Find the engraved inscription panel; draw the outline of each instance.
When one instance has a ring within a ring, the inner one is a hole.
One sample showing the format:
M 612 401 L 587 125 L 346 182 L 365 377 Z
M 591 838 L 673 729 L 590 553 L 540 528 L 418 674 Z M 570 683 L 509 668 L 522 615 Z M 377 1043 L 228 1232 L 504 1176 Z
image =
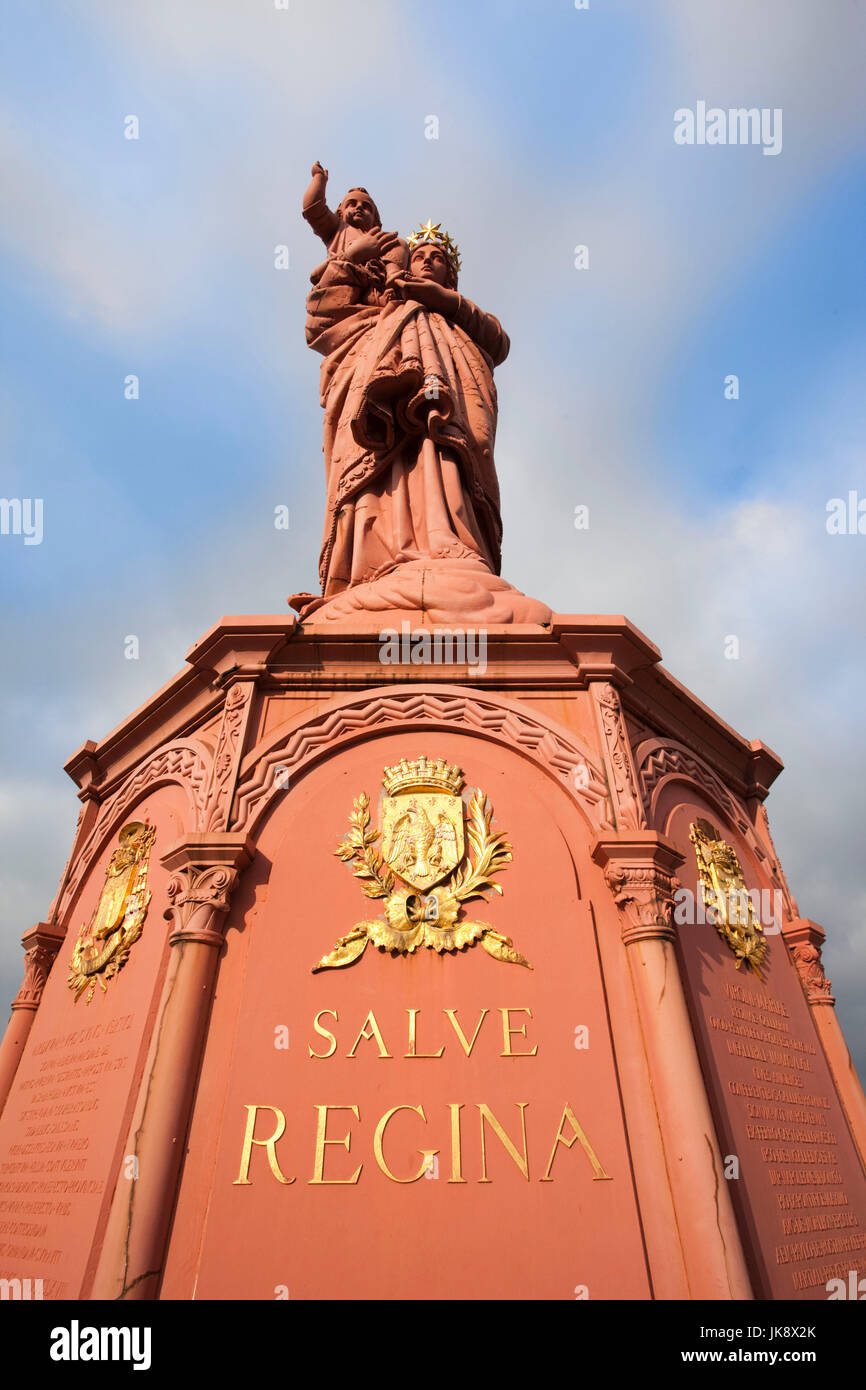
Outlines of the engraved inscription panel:
M 698 1046 L 710 1090 L 720 1145 L 758 1296 L 776 1299 L 827 1299 L 827 1281 L 866 1267 L 866 1181 L 796 969 L 774 918 L 776 906 L 768 892 L 763 909 L 767 948 L 761 978 L 740 968 L 711 922 L 679 920 L 678 945 Z M 688 842 L 689 821 L 708 812 L 695 804 L 675 811 L 667 831 L 687 860 L 678 874 L 684 889 L 696 892 L 694 852 Z M 724 836 L 735 845 L 749 889 L 768 887 L 741 839 L 727 829 Z
M 106 881 L 106 867 L 116 848 L 116 832 L 93 863 L 66 922 L 67 934 L 49 976 L 0 1121 L 0 1278 L 42 1278 L 45 1299 L 79 1298 L 85 1282 L 90 1255 L 100 1236 L 115 1183 L 136 1180 L 125 1146 L 136 1089 L 149 1036 L 154 998 L 168 957 L 167 933 L 163 914 L 167 874 L 152 853 L 147 880 L 153 903 L 127 962 L 106 991 L 96 988 L 91 1004 L 67 987 L 69 965 L 82 925 L 91 922 Z M 134 817 L 155 827 L 155 846 L 170 843 L 183 831 L 187 797 L 180 787 L 163 787 L 134 808 Z

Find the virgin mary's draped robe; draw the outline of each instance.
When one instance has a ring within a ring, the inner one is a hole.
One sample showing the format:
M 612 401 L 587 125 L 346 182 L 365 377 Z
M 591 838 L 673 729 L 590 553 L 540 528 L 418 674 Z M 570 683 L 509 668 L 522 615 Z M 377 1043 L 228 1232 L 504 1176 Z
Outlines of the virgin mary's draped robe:
M 430 311 L 416 301 L 383 302 L 375 267 L 356 266 L 335 255 L 313 274 L 314 287 L 307 299 L 307 344 L 324 355 L 321 377 L 327 493 L 324 541 L 320 561 L 321 592 L 326 600 L 350 586 L 371 581 L 409 560 L 470 560 L 499 575 L 502 528 L 498 485 L 492 457 L 498 408 L 492 369 L 506 358 L 510 344 L 498 321 L 461 297 L 454 319 Z

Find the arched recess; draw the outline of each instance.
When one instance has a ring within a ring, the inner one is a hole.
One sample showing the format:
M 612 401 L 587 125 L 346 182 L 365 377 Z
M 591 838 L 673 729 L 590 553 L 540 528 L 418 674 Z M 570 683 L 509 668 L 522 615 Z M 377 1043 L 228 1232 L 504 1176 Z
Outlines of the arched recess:
M 462 1223 L 453 1221 L 455 1186 L 439 1184 L 446 1207 L 412 1247 L 419 1273 L 400 1271 L 425 1297 L 458 1247 L 476 1289 L 501 1290 L 499 1248 L 531 1228 L 533 1248 L 542 1250 L 533 1284 L 545 1295 L 558 1284 L 572 1290 L 573 1222 L 580 1226 L 584 1262 L 597 1258 L 621 1294 L 621 1267 L 630 1269 L 630 1297 L 647 1297 L 649 1288 L 620 1064 L 640 1046 L 613 898 L 590 851 L 597 836 L 589 804 L 550 759 L 569 753 L 566 731 L 553 746 L 544 721 L 506 722 L 512 703 L 435 688 L 422 693 L 453 700 L 444 706 L 416 698 L 395 700 L 393 690 L 356 692 L 284 730 L 249 756 L 240 787 L 250 793 L 251 775 L 267 756 L 272 771 L 244 801 L 243 833 L 254 835 L 258 851 L 235 892 L 173 1236 L 180 1257 L 167 1267 L 163 1297 L 188 1296 L 194 1250 L 197 1296 L 234 1296 L 241 1275 L 221 1256 L 241 1214 L 245 1247 L 262 1288 L 270 1281 L 275 1251 L 296 1250 L 301 1229 L 317 1251 L 335 1249 L 347 1215 L 306 1181 L 302 1118 L 288 1135 L 287 1169 L 299 1179 L 283 1192 L 258 1183 L 240 1208 L 237 1175 L 237 1119 L 252 1090 L 263 1098 L 289 1093 L 294 1115 L 306 1117 L 323 1098 L 351 1096 L 362 1126 L 382 1112 L 381 1087 L 423 1086 L 423 1103 L 431 1123 L 468 1087 L 473 1106 L 496 1091 L 503 1113 L 527 1104 L 530 1149 L 539 1119 L 543 1134 L 528 1193 L 576 1193 L 574 1208 L 523 1201 L 525 1180 L 517 1173 L 503 1200 L 519 1202 L 514 1222 L 503 1228 L 495 1206 L 486 1203 L 467 1247 Z M 466 904 L 466 917 L 487 920 L 530 960 L 532 971 L 491 958 L 478 943 L 463 951 L 398 955 L 371 946 L 345 970 L 315 972 L 313 967 L 355 923 L 383 912 L 334 853 L 357 794 L 372 791 L 383 767 L 420 753 L 445 757 L 491 795 L 496 821 L 515 851 L 500 896 Z M 430 1035 L 429 1060 L 416 1064 L 402 1041 L 388 1061 L 350 1057 L 343 1043 L 324 1068 L 319 1060 L 313 1021 L 325 1007 L 335 1010 L 337 1030 L 355 1029 L 372 1003 L 386 1039 L 418 1017 L 419 1030 L 437 1028 L 446 1004 L 463 1020 L 497 1019 L 503 1004 L 517 1004 L 530 1029 L 525 1048 L 539 1048 L 532 1061 L 511 1063 L 500 1039 L 487 1053 L 446 1044 L 444 1058 L 435 1057 L 441 1038 Z M 609 1181 L 583 1191 L 587 1174 L 562 1168 L 562 1189 L 539 1186 L 566 1097 L 608 1166 Z M 365 1248 L 393 1223 L 393 1187 L 366 1161 L 360 1202 L 352 1206 L 352 1236 Z M 342 709 L 362 713 L 387 698 L 389 718 L 326 724 L 328 738 L 293 744 Z M 364 1296 L 393 1296 L 398 1273 L 385 1259 L 365 1266 Z M 295 1019 L 289 1077 L 261 1021 Z M 296 1254 L 283 1276 L 310 1296 L 318 1296 L 318 1262 Z M 327 1271 L 331 1294 L 350 1287 L 352 1258 Z M 270 795 L 275 767 L 293 768 L 292 786 Z M 455 722 L 454 694 L 482 707 Z M 467 1183 L 480 1174 L 475 1146 L 466 1158 Z M 579 1050 L 575 1034 L 585 1031 L 593 1045 Z M 571 745 L 571 767 L 585 750 Z M 645 1133 L 640 1116 L 634 1123 L 641 1144 Z
M 635 763 L 650 827 L 666 834 L 667 813 L 662 810 L 672 783 L 680 783 L 711 805 L 728 827 L 729 832 L 742 840 L 762 871 L 768 875 L 782 892 L 791 916 L 798 915 L 785 880 L 771 847 L 757 831 L 744 803 L 729 790 L 715 772 L 693 751 L 677 741 L 654 738 L 643 741 L 635 750 Z
M 56 920 L 63 920 L 84 882 L 91 866 L 126 820 L 137 803 L 163 785 L 179 785 L 186 794 L 189 817 L 188 832 L 200 830 L 206 790 L 211 769 L 212 755 L 206 745 L 196 739 L 185 739 L 173 743 L 159 750 L 146 759 L 101 807 L 95 823 L 77 856 L 57 905 Z
M 231 820 L 231 828 L 253 834 L 275 800 L 283 796 L 288 785 L 323 759 L 378 734 L 401 730 L 424 733 L 457 731 L 482 737 L 512 750 L 543 769 L 574 800 L 590 827 L 599 832 L 612 824 L 608 791 L 603 767 L 597 754 L 571 733 L 528 707 L 490 692 L 477 693 L 464 688 L 435 685 L 396 691 L 392 686 L 370 689 L 339 697 L 313 715 L 303 714 L 288 726 L 275 731 L 243 760 Z

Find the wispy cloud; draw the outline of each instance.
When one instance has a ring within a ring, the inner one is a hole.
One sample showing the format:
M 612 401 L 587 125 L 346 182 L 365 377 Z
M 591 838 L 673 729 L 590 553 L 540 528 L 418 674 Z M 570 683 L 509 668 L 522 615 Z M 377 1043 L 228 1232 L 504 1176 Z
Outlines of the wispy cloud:
M 9 84 L 3 148 L 8 166 L 4 240 L 10 287 L 33 306 L 10 335 L 30 346 L 10 362 L 7 407 L 19 467 L 59 490 L 63 467 L 76 469 L 75 531 L 63 558 L 46 543 L 29 563 L 2 552 L 25 600 L 4 613 L 6 778 L 0 983 L 11 996 L 21 975 L 17 938 L 52 901 L 78 807 L 59 765 L 86 737 L 101 737 L 179 668 L 186 647 L 224 611 L 284 611 L 285 594 L 314 585 L 323 501 L 316 360 L 303 348 L 305 278 L 319 251 L 298 210 L 313 158 L 330 165 L 336 195 L 357 178 L 369 184 L 390 226 L 441 215 L 464 246 L 464 291 L 503 319 L 514 347 L 498 378 L 502 406 L 497 456 L 503 495 L 506 578 L 565 611 L 624 611 L 661 645 L 666 666 L 745 734 L 765 738 L 788 764 L 769 801 L 776 842 L 802 910 L 828 927 L 827 962 L 852 1047 L 866 1064 L 864 901 L 856 857 L 861 814 L 864 573 L 857 540 L 826 536 L 823 502 L 845 486 L 866 488 L 862 459 L 862 337 L 840 343 L 830 294 L 808 295 L 817 271 L 841 302 L 852 293 L 860 262 L 800 266 L 780 288 L 758 296 L 813 207 L 840 225 L 852 212 L 836 202 L 838 173 L 855 170 L 863 148 L 861 8 L 799 0 L 707 0 L 573 12 L 560 5 L 521 6 L 435 7 L 292 2 L 288 11 L 201 0 L 106 3 L 66 6 L 58 110 Z M 181 382 L 232 367 L 243 443 L 215 465 L 212 441 L 220 388 L 147 396 L 145 412 L 119 429 L 89 370 L 71 365 L 62 404 L 39 367 L 62 332 L 86 357 L 96 343 L 117 363 L 143 359 Z M 726 303 L 740 304 L 739 357 L 760 332 L 775 401 L 754 404 L 755 380 L 728 409 L 761 413 L 761 437 L 732 433 L 736 487 L 706 464 L 720 428 L 721 379 L 709 348 Z M 697 100 L 784 108 L 785 149 L 772 161 L 751 150 L 682 150 L 672 144 L 673 110 Z M 797 345 L 774 322 L 778 294 L 803 306 Z M 809 391 L 784 393 L 791 354 L 811 350 Z M 137 431 L 158 421 L 161 456 L 130 458 Z M 268 511 L 279 500 L 292 505 L 291 532 L 277 538 Z M 713 383 L 713 398 L 681 383 L 697 359 Z M 110 532 L 131 538 L 106 572 L 98 557 Z M 282 280 L 272 266 L 273 244 L 289 244 L 292 268 Z M 140 662 L 124 661 L 122 640 L 131 629 L 143 639 Z M 130 111 L 141 116 L 141 140 L 124 142 L 121 123 Z M 575 504 L 590 504 L 590 531 L 574 531 Z M 424 140 L 424 117 L 441 114 L 440 140 Z M 573 268 L 575 243 L 590 246 L 590 270 Z M 723 641 L 739 633 L 740 660 L 725 660 Z M 694 455 L 680 456 L 686 425 Z

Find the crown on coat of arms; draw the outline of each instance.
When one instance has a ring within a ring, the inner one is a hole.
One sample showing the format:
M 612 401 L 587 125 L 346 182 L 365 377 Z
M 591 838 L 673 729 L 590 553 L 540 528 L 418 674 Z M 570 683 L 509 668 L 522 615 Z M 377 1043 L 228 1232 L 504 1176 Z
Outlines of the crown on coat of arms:
M 436 788 L 454 795 L 459 795 L 464 779 L 461 769 L 455 765 L 449 765 L 442 757 L 431 762 L 425 755 L 409 761 L 403 757 L 396 765 L 384 769 L 383 786 L 390 796 L 409 790 L 428 790 Z
M 428 219 L 428 223 L 420 226 L 418 230 L 410 234 L 407 239 L 410 253 L 419 246 L 425 244 L 432 244 L 437 246 L 441 249 L 449 263 L 456 278 L 460 270 L 461 260 L 457 243 L 452 239 L 448 233 L 441 230 L 441 223 L 433 224 L 432 219 Z

